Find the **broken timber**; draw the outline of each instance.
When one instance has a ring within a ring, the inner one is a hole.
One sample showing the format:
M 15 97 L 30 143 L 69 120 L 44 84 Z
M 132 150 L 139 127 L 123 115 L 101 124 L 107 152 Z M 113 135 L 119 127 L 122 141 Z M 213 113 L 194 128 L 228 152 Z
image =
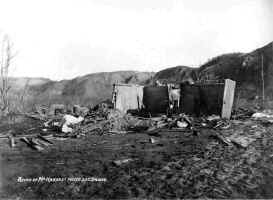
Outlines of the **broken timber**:
M 234 98 L 234 94 L 236 82 L 229 79 L 226 79 L 225 81 L 225 85 L 223 99 L 222 114 L 222 118 L 230 119 L 233 103 Z

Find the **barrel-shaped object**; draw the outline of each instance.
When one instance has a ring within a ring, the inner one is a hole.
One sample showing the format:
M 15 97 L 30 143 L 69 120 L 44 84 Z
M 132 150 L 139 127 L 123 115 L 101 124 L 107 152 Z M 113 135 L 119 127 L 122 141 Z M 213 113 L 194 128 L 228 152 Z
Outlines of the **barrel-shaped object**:
M 195 84 L 191 85 L 187 84 L 181 84 L 181 89 L 180 108 L 181 112 L 192 115 L 197 115 L 195 116 L 204 115 L 210 115 L 212 114 L 221 115 L 221 111 L 223 103 L 223 98 L 224 84 Z
M 151 113 L 166 113 L 167 110 L 169 106 L 169 100 L 168 87 L 166 86 L 148 86 L 144 87 L 143 99 L 143 103 L 147 111 Z
M 197 85 L 181 84 L 181 88 L 180 93 L 181 91 L 180 104 L 180 111 L 186 114 L 199 116 L 200 114 L 200 106 L 201 100 L 199 87 Z
M 224 84 L 209 84 L 205 85 L 201 85 L 199 86 L 200 90 L 199 89 L 201 98 L 200 110 L 201 114 L 208 115 L 216 114 L 217 115 L 221 115 L 222 108 L 223 102 Z

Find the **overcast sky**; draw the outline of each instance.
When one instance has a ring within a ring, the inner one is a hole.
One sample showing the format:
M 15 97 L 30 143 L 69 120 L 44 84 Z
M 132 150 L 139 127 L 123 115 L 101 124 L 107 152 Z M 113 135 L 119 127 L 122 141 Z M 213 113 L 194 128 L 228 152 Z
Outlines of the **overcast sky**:
M 71 78 L 89 73 L 120 70 L 155 71 L 178 65 L 196 66 L 217 55 L 230 52 L 247 52 L 273 41 L 273 0 L 42 0 L 0 0 L 0 32 L 8 33 L 18 53 L 12 66 L 12 76 L 46 77 L 57 80 Z

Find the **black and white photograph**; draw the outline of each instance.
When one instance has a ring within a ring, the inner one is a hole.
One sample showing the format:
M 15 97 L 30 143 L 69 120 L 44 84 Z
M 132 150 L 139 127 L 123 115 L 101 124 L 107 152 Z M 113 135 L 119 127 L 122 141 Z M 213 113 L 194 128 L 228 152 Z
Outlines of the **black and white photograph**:
M 273 0 L 0 0 L 0 199 L 7 200 L 66 199 L 273 199 Z

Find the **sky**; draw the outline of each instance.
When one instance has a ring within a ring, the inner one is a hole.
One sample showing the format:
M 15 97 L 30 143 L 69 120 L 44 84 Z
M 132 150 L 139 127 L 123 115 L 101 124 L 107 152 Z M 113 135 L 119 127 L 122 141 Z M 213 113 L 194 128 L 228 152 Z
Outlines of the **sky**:
M 0 0 L 0 35 L 8 34 L 16 54 L 11 66 L 10 74 L 14 76 L 31 77 L 44 77 L 56 80 L 67 79 L 91 73 L 124 70 L 151 71 L 158 71 L 165 68 L 181 65 L 197 67 L 211 58 L 220 54 L 234 52 L 248 52 L 265 45 L 273 40 L 273 0 L 23 0 Z

